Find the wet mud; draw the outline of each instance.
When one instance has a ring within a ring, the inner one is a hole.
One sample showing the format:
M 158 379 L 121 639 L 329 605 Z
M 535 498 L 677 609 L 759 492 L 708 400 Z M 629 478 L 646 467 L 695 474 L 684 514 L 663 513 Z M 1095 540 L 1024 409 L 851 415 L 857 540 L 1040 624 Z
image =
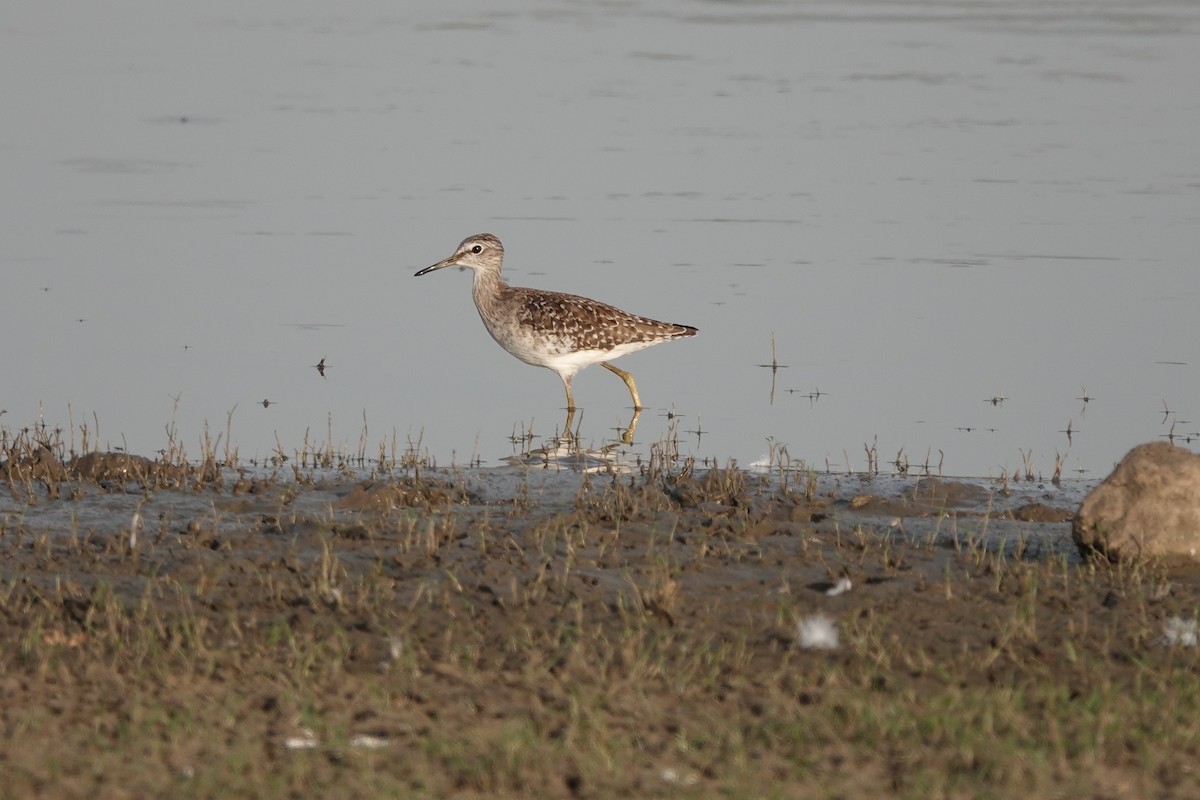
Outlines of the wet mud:
M 442 470 L 171 467 L 124 454 L 91 454 L 64 464 L 47 451 L 5 462 L 0 507 L 0 681 L 4 694 L 3 797 L 50 791 L 104 797 L 226 792 L 295 797 L 333 789 L 415 796 L 797 796 L 820 789 L 836 795 L 973 796 L 987 785 L 1037 796 L 1187 796 L 1198 784 L 1187 765 L 1198 740 L 1146 759 L 1155 736 L 1195 731 L 1169 707 L 1195 704 L 1196 648 L 1163 640 L 1165 625 L 1193 623 L 1200 596 L 1195 577 L 1150 566 L 1132 570 L 1083 558 L 1070 543 L 1070 519 L 1090 484 L 1003 484 L 981 481 L 679 469 L 608 475 L 544 469 Z M 1131 686 L 1151 686 L 1170 705 L 1131 700 Z M 1132 714 L 1163 733 L 1120 734 Z

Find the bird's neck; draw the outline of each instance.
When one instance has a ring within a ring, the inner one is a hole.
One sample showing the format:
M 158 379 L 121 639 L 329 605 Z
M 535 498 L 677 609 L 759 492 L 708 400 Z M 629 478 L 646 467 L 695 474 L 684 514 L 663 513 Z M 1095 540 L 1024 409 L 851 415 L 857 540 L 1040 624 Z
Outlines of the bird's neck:
M 508 286 L 501 276 L 499 270 L 491 269 L 475 269 L 473 279 L 473 298 L 481 313 L 494 308 L 502 293 Z

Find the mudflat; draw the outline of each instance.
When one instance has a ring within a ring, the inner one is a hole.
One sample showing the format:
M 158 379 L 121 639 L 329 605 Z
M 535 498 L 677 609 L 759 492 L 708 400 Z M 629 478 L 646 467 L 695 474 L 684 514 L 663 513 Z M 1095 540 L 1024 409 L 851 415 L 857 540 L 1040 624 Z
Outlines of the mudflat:
M 426 470 L 405 467 L 154 468 L 150 460 L 100 455 L 80 469 L 55 470 L 9 459 L 0 509 L 0 797 L 60 796 L 683 797 L 1200 797 L 1200 662 L 1195 644 L 1200 585 L 1196 575 L 1153 564 L 1118 565 L 1080 556 L 1070 542 L 1070 519 L 1088 486 L 681 467 L 612 475 L 536 469 Z

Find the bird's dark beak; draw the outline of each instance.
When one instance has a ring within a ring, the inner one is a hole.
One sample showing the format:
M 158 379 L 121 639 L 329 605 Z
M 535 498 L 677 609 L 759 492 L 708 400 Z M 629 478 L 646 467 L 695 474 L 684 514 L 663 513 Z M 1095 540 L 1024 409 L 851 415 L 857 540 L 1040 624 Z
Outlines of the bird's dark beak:
M 430 266 L 420 270 L 414 274 L 414 277 L 418 277 L 437 270 L 451 266 L 455 266 L 456 262 L 454 256 L 450 257 Z

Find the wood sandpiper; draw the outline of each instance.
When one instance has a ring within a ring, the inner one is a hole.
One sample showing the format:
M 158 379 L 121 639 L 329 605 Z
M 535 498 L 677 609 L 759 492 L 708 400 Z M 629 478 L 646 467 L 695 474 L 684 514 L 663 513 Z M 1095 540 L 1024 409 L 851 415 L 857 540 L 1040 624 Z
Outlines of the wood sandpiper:
M 659 343 L 697 334 L 697 327 L 667 323 L 627 313 L 604 303 L 576 295 L 510 286 L 501 278 L 504 250 L 498 237 L 486 233 L 467 237 L 451 256 L 414 274 L 420 276 L 449 266 L 473 269 L 473 299 L 485 327 L 498 344 L 522 362 L 554 370 L 565 386 L 568 412 L 575 409 L 571 379 L 584 367 L 597 363 L 621 377 L 631 394 L 635 411 L 642 407 L 633 376 L 607 361 Z

